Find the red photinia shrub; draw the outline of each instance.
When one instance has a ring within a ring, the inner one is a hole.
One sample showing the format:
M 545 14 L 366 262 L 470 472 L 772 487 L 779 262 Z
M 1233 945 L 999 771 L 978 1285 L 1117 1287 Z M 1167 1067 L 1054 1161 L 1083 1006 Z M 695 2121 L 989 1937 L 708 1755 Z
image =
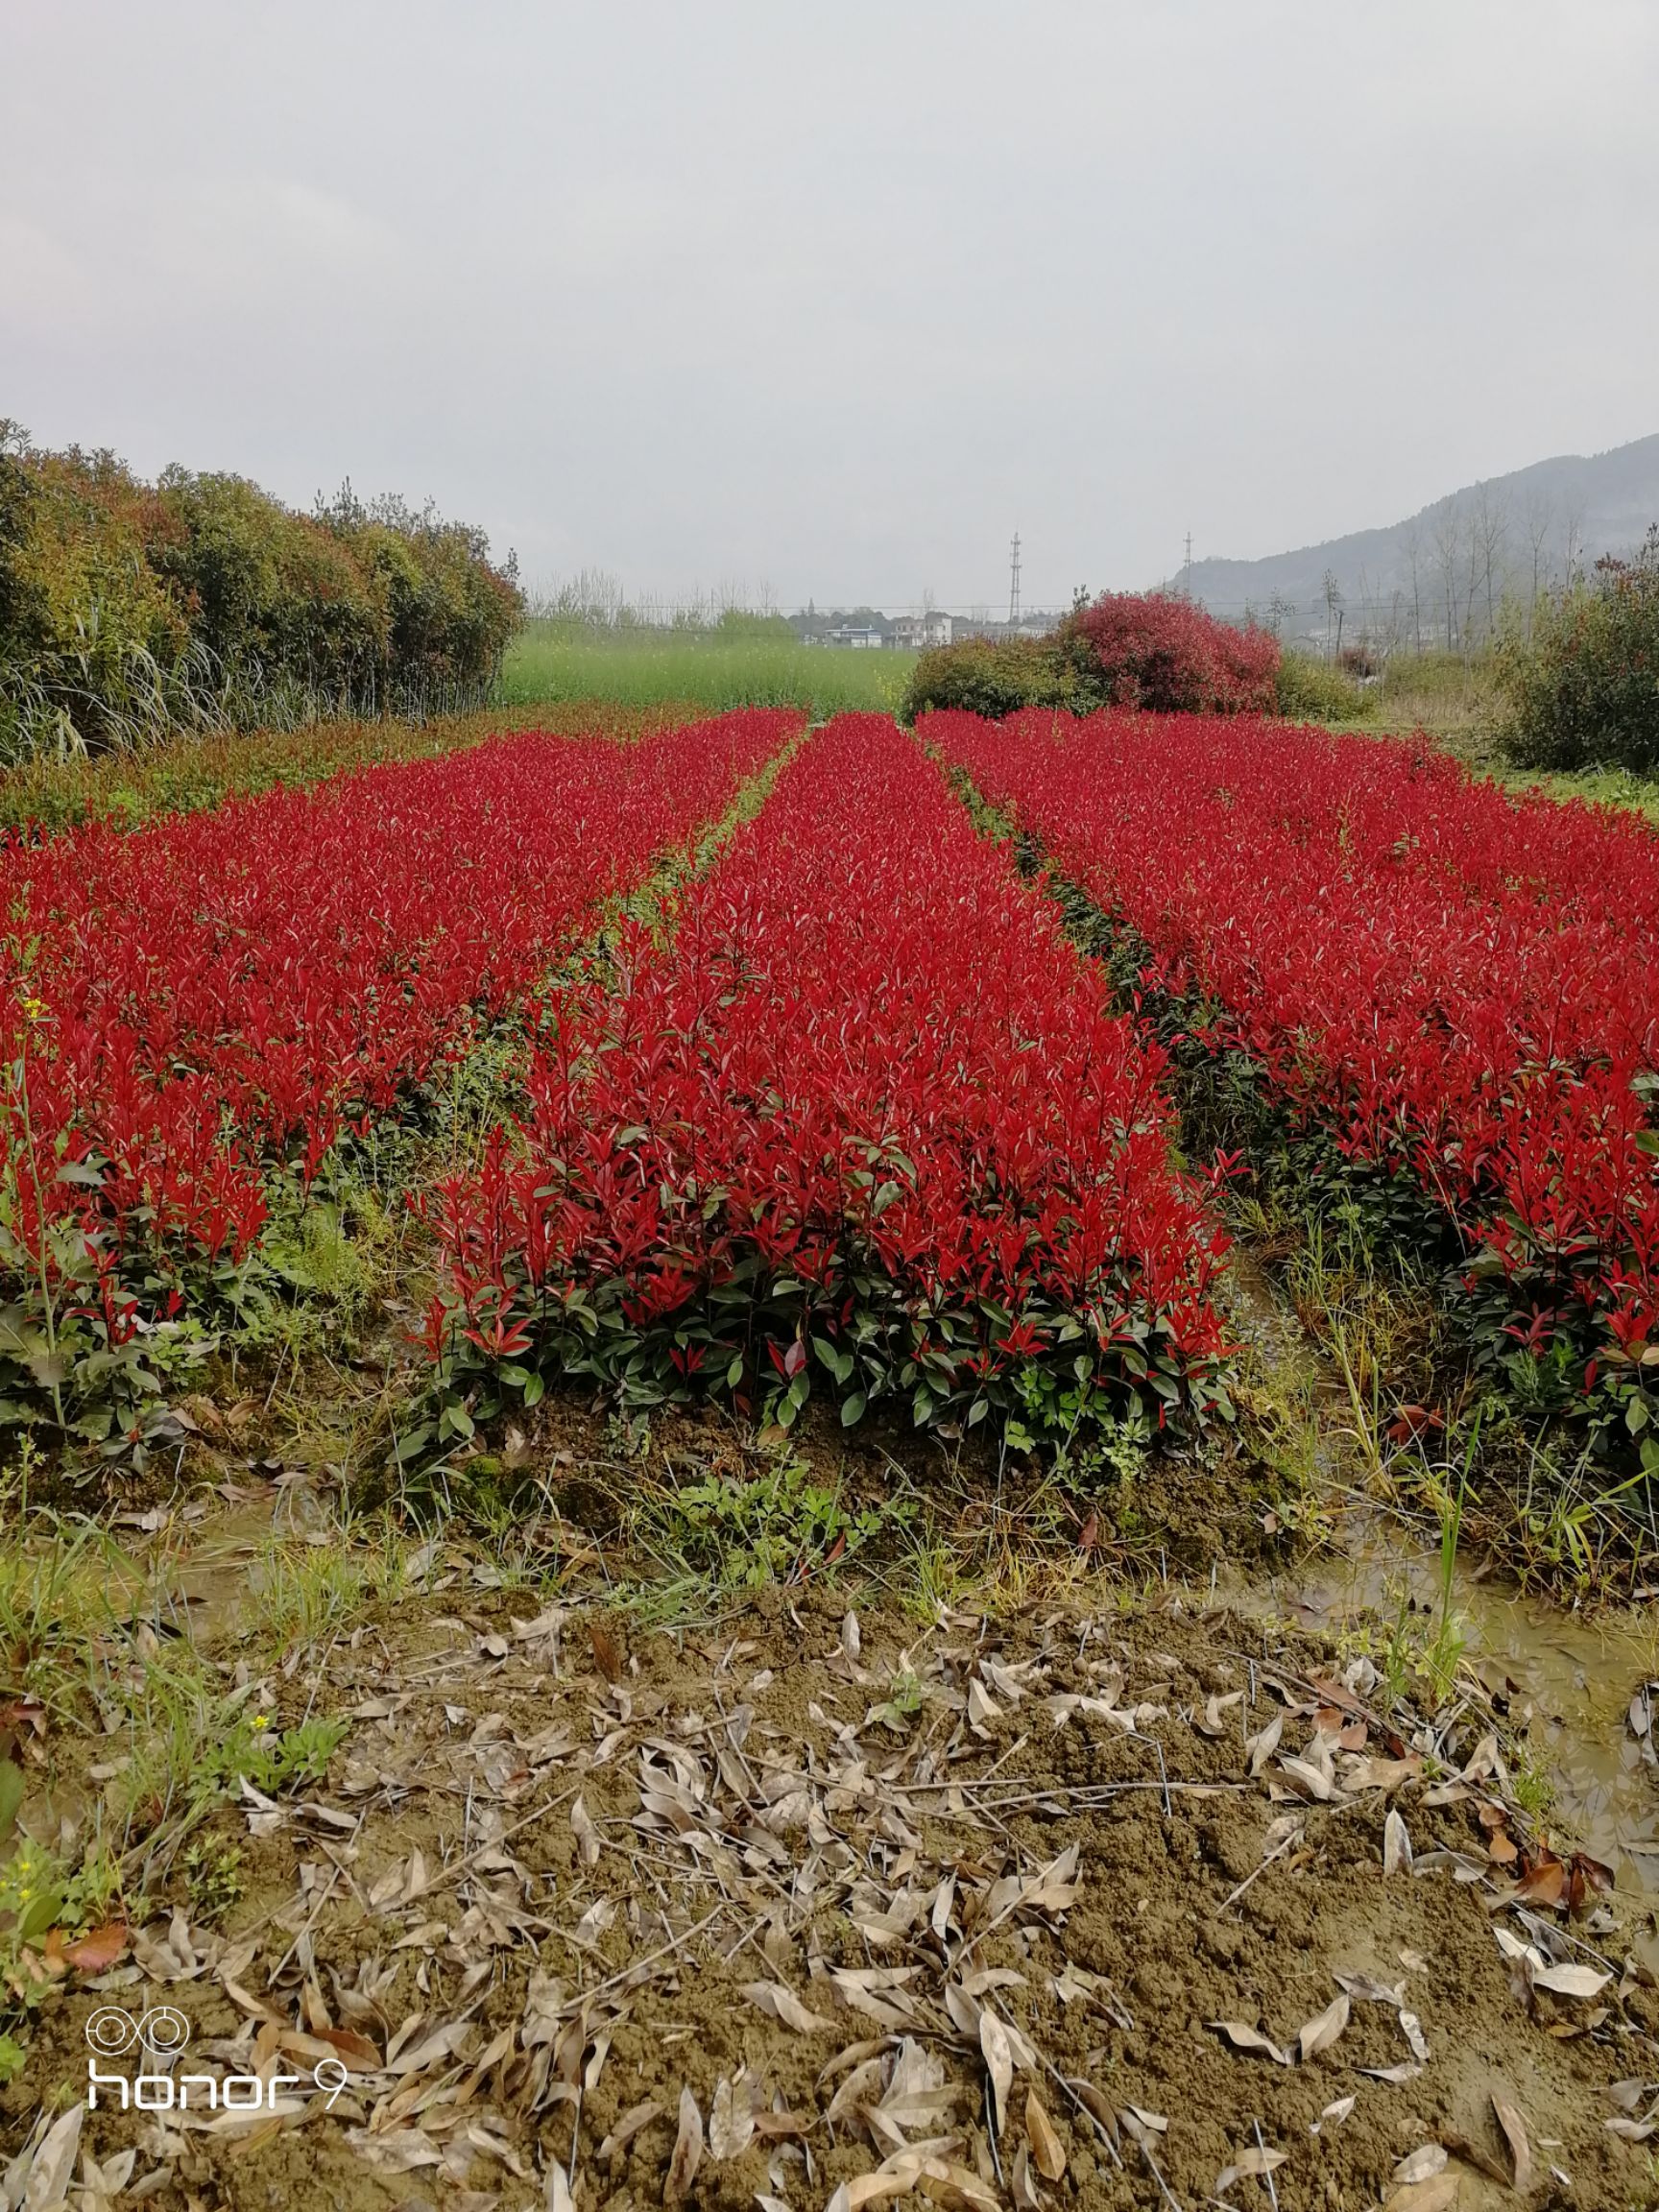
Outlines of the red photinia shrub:
M 1107 593 L 1065 618 L 1059 635 L 1115 706 L 1154 711 L 1220 714 L 1273 711 L 1281 649 L 1276 637 L 1256 627 L 1242 628 L 1218 620 L 1194 601 L 1173 594 Z
M 871 1400 L 902 1395 L 918 1422 L 975 1422 L 993 1407 L 1027 1425 L 1064 1430 L 1103 1403 L 1154 1420 L 1210 1391 L 1222 1334 L 1208 1296 L 1225 1246 L 1200 1190 L 1172 1170 L 1162 1050 L 1111 1007 L 1108 978 L 1068 944 L 1054 909 L 974 827 L 913 740 L 878 716 L 845 716 L 810 741 L 784 772 L 769 803 L 677 907 L 672 937 L 625 927 L 613 974 L 554 998 L 543 1019 L 555 1037 L 529 1077 L 535 1111 L 498 1140 L 483 1175 L 444 1185 L 434 1210 L 449 1263 L 450 1292 L 432 1313 L 432 1349 L 463 1366 L 479 1354 L 534 1399 L 548 1372 L 595 1374 L 641 1405 L 701 1384 L 792 1422 L 815 1380 L 854 1421 Z
M 1148 982 L 1220 1001 L 1213 1041 L 1244 1052 L 1303 1124 L 1330 1130 L 1349 1157 L 1411 1175 L 1462 1229 L 1478 1264 L 1509 1285 L 1506 1339 L 1538 1354 L 1558 1332 L 1635 1376 L 1659 1331 L 1659 1143 L 1647 1113 L 1659 1065 L 1659 1013 L 1650 950 L 1659 917 L 1659 840 L 1636 818 L 1499 792 L 1431 748 L 1246 722 L 1041 715 L 997 724 L 943 713 L 925 722 L 926 736 L 1045 842 L 1064 872 L 1149 948 Z
M 537 980 L 557 950 L 590 924 L 601 902 L 715 813 L 800 722 L 793 712 L 751 711 L 618 745 L 532 733 L 491 740 L 460 756 L 373 767 L 303 791 L 276 792 L 125 834 L 102 825 L 0 854 L 2 998 L 6 1184 L 0 1195 L 0 1274 L 21 1329 L 68 1284 L 72 1303 L 90 1280 L 103 1324 L 127 1326 L 135 1307 L 117 1284 L 125 1250 L 239 1259 L 266 1220 L 266 1172 L 285 1163 L 310 1177 L 346 1125 L 383 1110 Z

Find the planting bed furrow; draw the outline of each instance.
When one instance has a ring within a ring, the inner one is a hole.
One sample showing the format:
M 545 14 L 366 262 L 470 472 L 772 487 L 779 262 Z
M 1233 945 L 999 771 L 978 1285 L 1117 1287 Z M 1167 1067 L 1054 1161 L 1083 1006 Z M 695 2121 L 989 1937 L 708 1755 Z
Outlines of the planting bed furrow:
M 832 1390 L 849 1424 L 873 1401 L 902 1397 L 919 1424 L 972 1426 L 993 1409 L 1020 1432 L 1068 1432 L 1099 1406 L 1156 1424 L 1213 1396 L 1222 1334 L 1209 1296 L 1225 1243 L 1197 1187 L 1172 1169 L 1163 1052 L 1111 1007 L 1107 979 L 1067 943 L 1053 909 L 972 826 L 914 740 L 878 717 L 842 716 L 793 758 L 764 809 L 680 904 L 671 940 L 637 922 L 623 929 L 613 976 L 566 990 L 545 1012 L 527 1120 L 498 1136 L 483 1172 L 445 1183 L 435 1205 L 450 1275 L 449 1297 L 431 1315 L 431 1344 L 459 1390 L 480 1360 L 535 1402 L 546 1374 L 576 1371 L 617 1383 L 637 1406 L 707 1385 L 789 1425 L 815 1386 Z

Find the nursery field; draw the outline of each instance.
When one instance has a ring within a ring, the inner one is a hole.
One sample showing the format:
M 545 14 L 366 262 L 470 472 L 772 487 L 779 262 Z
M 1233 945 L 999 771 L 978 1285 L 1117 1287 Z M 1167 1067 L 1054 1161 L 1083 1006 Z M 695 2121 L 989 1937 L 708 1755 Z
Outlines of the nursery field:
M 1659 841 L 1637 816 L 1488 785 L 1431 746 L 1230 715 L 890 715 L 791 686 L 718 712 L 685 666 L 631 706 L 394 734 L 361 726 L 33 806 L 19 786 L 0 864 L 7 925 L 0 1272 L 0 2206 L 537 2205 L 1328 2206 L 1650 2205 L 1659 2192 L 1659 1820 L 1652 1725 L 1659 1446 Z M 1491 1594 L 1507 1577 L 1599 1619 L 1562 1669 L 1560 1615 L 1501 1645 Z M 1336 1555 L 1369 1587 L 1356 1610 L 1309 1576 Z M 87 2103 L 87 2037 L 123 2080 Z
M 820 716 L 852 709 L 895 710 L 917 659 L 915 653 L 804 645 L 791 637 L 709 631 L 678 633 L 640 627 L 613 630 L 531 617 L 508 648 L 500 688 L 511 705 L 581 704 L 602 699 L 637 709 L 670 704 L 709 713 L 757 704 L 797 706 Z

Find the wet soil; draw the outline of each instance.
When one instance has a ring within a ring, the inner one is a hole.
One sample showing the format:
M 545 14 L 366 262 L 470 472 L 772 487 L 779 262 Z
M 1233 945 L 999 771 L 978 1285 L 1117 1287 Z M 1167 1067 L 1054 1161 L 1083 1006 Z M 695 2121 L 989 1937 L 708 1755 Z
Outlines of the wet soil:
M 1659 1894 L 1659 1756 L 1652 1742 L 1651 1685 L 1659 1675 L 1659 1618 L 1649 1603 L 1583 1614 L 1459 1567 L 1451 1581 L 1450 1611 L 1463 1642 L 1463 1664 L 1478 1679 L 1550 1787 L 1552 1812 L 1563 1829 L 1617 1869 L 1621 1886 L 1653 1898 Z M 1288 1616 L 1339 1632 L 1362 1623 L 1436 1623 L 1443 1601 L 1437 1549 L 1403 1523 L 1367 1512 L 1351 1518 L 1342 1550 L 1272 1575 L 1231 1585 L 1244 1609 L 1277 1619 Z
M 132 2151 L 129 2190 L 166 2212 L 378 2206 L 858 2206 L 920 2193 L 942 2205 L 1394 2207 L 1652 2204 L 1646 2084 L 1659 2080 L 1659 1998 L 1644 1961 L 1640 1914 L 1615 1890 L 1574 1917 L 1527 1905 L 1492 1838 L 1526 1833 L 1479 1724 L 1383 1714 L 1373 1671 L 1330 1641 L 1172 1599 L 1147 1607 L 1105 1575 L 1010 1620 L 954 1611 L 928 1623 L 855 1593 L 768 1589 L 718 1629 L 653 1631 L 589 1604 L 500 1588 L 495 1569 L 434 1552 L 421 1590 L 271 1686 L 277 1727 L 310 1707 L 352 1719 L 324 1786 L 218 1815 L 214 1838 L 244 1854 L 246 1895 L 209 1926 L 182 1884 L 108 1972 L 67 1975 L 38 2014 L 26 2073 L 0 2097 L 6 2149 L 16 2152 L 62 2097 L 84 2096 L 87 2021 L 99 2007 L 175 2007 L 189 2024 L 193 2069 L 295 2074 L 274 2114 L 88 2112 L 77 2146 L 106 2172 Z

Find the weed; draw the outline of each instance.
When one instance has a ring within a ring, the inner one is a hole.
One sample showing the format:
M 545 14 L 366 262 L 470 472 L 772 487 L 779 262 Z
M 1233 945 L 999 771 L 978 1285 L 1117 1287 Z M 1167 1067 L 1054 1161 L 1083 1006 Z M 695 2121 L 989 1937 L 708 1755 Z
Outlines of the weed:
M 912 1510 L 907 1499 L 863 1508 L 849 1508 L 838 1485 L 825 1482 L 800 1458 L 784 1453 L 748 1478 L 722 1468 L 710 1468 L 688 1480 L 646 1485 L 637 1505 L 634 1524 L 646 1550 L 664 1567 L 674 1583 L 730 1596 L 780 1582 L 799 1583 L 810 1575 L 853 1557 L 885 1530 L 905 1528 Z
M 887 1697 L 872 1707 L 869 1719 L 880 1722 L 898 1733 L 905 1733 L 921 1710 L 924 1699 L 922 1681 L 913 1668 L 904 1667 L 892 1677 Z
M 0 1870 L 0 1943 L 12 1962 L 23 1946 L 36 1943 L 54 1926 L 70 1932 L 104 1919 L 122 1887 L 119 1869 L 108 1853 L 94 1846 L 73 1869 L 41 1845 L 26 1839 Z
M 245 1886 L 244 1857 L 237 1846 L 200 1836 L 189 1843 L 182 1854 L 181 1866 L 190 1901 L 191 1917 L 200 1925 L 216 1924 L 241 1899 Z
M 374 1597 L 386 1593 L 388 1578 L 396 1576 L 396 1559 L 365 1552 L 345 1540 L 345 1531 L 331 1530 L 325 1541 L 316 1544 L 273 1538 L 265 1547 L 248 1577 L 252 1603 L 245 1633 L 267 1635 L 282 1647 L 309 1644 L 351 1620 Z

